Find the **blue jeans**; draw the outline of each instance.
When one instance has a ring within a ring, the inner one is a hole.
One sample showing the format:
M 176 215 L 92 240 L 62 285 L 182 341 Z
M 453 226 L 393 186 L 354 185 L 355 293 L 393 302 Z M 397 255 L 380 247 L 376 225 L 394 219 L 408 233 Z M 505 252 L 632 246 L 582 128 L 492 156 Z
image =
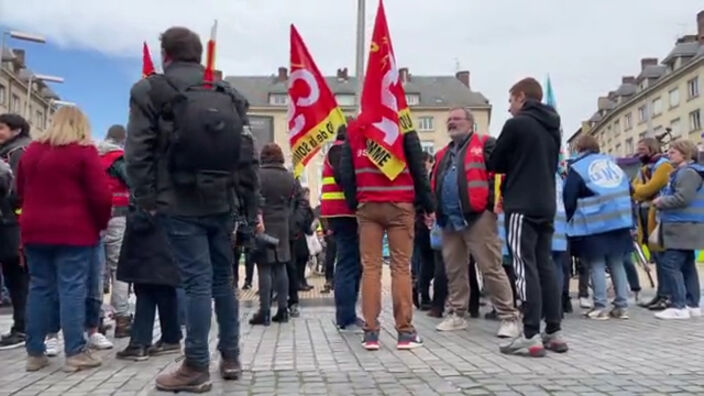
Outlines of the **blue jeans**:
M 667 284 L 666 278 L 664 275 L 665 271 L 663 268 L 663 260 L 664 252 L 652 252 L 652 256 L 654 261 L 656 265 L 656 270 L 657 288 L 656 295 L 663 297 L 670 297 L 671 293 L 671 286 Z
M 552 259 L 554 264 L 558 287 L 561 292 L 562 296 L 564 292 L 565 277 L 565 273 L 566 261 L 568 258 L 567 252 L 561 251 L 552 251 Z
M 615 306 L 621 308 L 627 307 L 628 289 L 628 284 L 624 267 L 624 256 L 620 254 L 600 257 L 590 260 L 582 260 L 589 263 L 594 294 L 593 300 L 595 308 L 601 309 L 607 307 L 606 278 L 606 266 L 608 265 L 615 291 L 616 297 L 614 301 Z
M 96 329 L 100 324 L 102 303 L 103 301 L 103 285 L 104 279 L 103 277 L 105 265 L 105 251 L 103 242 L 101 239 L 97 246 L 93 249 L 88 273 L 87 286 L 87 292 L 85 324 L 85 329 Z
M 83 332 L 86 311 L 87 281 L 89 269 L 95 247 L 79 247 L 56 245 L 36 245 L 28 244 L 26 248 L 30 278 L 27 312 L 27 337 L 26 350 L 30 356 L 42 356 L 45 351 L 44 341 L 46 336 L 54 325 L 55 295 L 59 295 L 60 307 L 60 323 L 64 333 L 65 356 L 72 356 L 81 352 L 86 347 Z
M 685 308 L 685 304 L 690 307 L 700 307 L 700 287 L 698 275 L 695 262 L 695 255 L 693 250 L 679 250 L 667 249 L 661 256 L 661 266 L 663 274 L 664 282 L 668 285 L 671 292 L 671 302 L 673 307 L 681 309 Z
M 201 369 L 209 366 L 209 350 L 208 341 L 211 323 L 213 298 L 215 303 L 215 313 L 219 328 L 219 338 L 218 349 L 224 359 L 232 360 L 239 358 L 239 307 L 233 284 L 233 251 L 231 247 L 231 236 L 234 226 L 230 214 L 197 217 L 161 216 L 166 230 L 169 243 L 179 270 L 185 291 L 186 323 L 187 328 L 185 344 L 186 361 L 190 366 Z
M 355 308 L 358 297 L 362 268 L 360 261 L 358 226 L 355 218 L 331 218 L 329 223 L 336 239 L 337 249 L 337 263 L 334 276 L 334 282 L 336 313 L 336 322 L 340 327 L 344 327 L 355 322 L 357 317 Z

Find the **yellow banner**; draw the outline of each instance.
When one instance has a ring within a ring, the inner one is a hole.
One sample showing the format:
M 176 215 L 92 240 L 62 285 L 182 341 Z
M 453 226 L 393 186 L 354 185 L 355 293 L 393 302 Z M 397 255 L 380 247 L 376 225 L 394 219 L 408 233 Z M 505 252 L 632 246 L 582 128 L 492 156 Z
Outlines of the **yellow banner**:
M 293 157 L 294 176 L 298 178 L 307 164 L 320 150 L 324 143 L 335 139 L 339 127 L 346 124 L 346 120 L 342 112 L 339 107 L 335 107 L 328 115 L 328 116 L 315 126 L 301 135 L 296 141 L 291 149 Z
M 367 157 L 392 181 L 405 169 L 406 165 L 404 162 L 397 158 L 390 152 L 386 148 L 371 140 L 367 141 L 366 153 Z M 413 130 L 412 121 L 409 108 L 405 108 L 398 112 L 399 120 L 399 125 L 403 135 Z

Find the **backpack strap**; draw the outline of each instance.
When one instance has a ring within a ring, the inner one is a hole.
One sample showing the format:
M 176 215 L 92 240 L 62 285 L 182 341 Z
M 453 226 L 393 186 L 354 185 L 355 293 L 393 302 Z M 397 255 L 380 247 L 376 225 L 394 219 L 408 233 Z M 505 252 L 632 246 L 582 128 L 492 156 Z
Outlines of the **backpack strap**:
M 176 96 L 182 93 L 182 91 L 174 81 L 169 77 L 163 74 L 155 74 L 148 77 L 152 89 L 150 91 L 150 99 L 159 113 L 165 120 L 173 120 L 173 113 L 171 105 Z

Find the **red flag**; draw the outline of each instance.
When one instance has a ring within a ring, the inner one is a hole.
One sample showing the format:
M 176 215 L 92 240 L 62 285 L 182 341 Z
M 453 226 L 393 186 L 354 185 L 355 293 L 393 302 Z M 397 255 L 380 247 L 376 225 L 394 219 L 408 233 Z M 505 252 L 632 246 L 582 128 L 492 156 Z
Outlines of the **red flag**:
M 291 24 L 290 35 L 290 62 L 291 73 L 289 79 L 289 102 L 288 117 L 289 139 L 293 156 L 294 173 L 297 177 L 303 170 L 305 166 L 322 147 L 324 143 L 334 139 L 340 126 L 345 125 L 345 118 L 324 78 L 315 64 L 302 39 L 295 27 Z
M 367 140 L 367 155 L 390 180 L 394 180 L 406 167 L 406 163 L 403 145 L 403 134 L 411 130 L 410 118 L 403 88 L 401 83 L 382 1 L 380 0 L 375 22 L 364 85 L 361 100 L 361 113 L 375 122 L 364 130 L 364 136 Z M 391 160 L 388 160 L 390 154 Z
M 146 44 L 146 40 L 143 44 L 143 58 L 142 77 L 145 78 L 155 73 L 154 65 L 152 61 L 147 43 Z
M 215 58 L 215 49 L 217 26 L 217 21 L 216 19 L 211 30 L 211 36 L 207 44 L 206 65 L 203 79 L 208 87 L 214 82 Z

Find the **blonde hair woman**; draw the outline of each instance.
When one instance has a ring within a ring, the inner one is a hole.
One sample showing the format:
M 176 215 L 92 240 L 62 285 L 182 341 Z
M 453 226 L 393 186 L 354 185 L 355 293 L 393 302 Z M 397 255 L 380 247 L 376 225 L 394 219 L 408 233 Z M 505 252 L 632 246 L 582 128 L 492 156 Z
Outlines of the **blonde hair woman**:
M 661 262 L 664 280 L 671 288 L 671 307 L 654 315 L 660 319 L 687 319 L 701 316 L 699 279 L 695 262 L 695 250 L 704 248 L 704 216 L 701 211 L 704 206 L 704 189 L 702 185 L 704 178 L 704 167 L 693 161 L 698 149 L 692 141 L 682 139 L 672 142 L 668 151 L 669 159 L 675 169 L 661 195 L 653 201 L 658 210 L 661 222 L 659 231 L 660 241 L 666 250 L 662 255 Z
M 87 350 L 83 333 L 86 316 L 87 279 L 101 230 L 105 228 L 110 217 L 111 198 L 106 175 L 100 163 L 97 151 L 90 139 L 90 125 L 85 115 L 77 107 L 62 107 L 55 113 L 50 128 L 28 147 L 20 162 L 17 174 L 17 189 L 22 207 L 20 223 L 22 240 L 26 251 L 30 280 L 27 308 L 27 371 L 36 371 L 48 365 L 44 341 L 50 328 L 57 294 L 60 302 L 60 321 L 65 340 L 65 371 L 75 371 L 100 365 L 101 361 Z

